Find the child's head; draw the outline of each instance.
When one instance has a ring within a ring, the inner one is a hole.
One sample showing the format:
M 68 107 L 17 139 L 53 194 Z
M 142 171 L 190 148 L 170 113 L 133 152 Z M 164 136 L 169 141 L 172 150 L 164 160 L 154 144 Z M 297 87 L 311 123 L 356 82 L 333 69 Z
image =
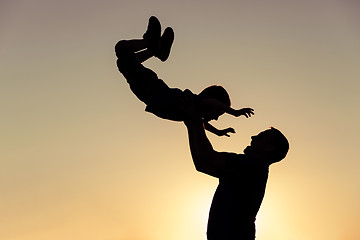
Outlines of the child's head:
M 221 86 L 215 85 L 211 85 L 213 86 L 210 86 L 201 91 L 199 95 L 201 99 L 208 98 L 213 98 L 218 100 L 225 104 L 225 105 L 230 106 L 231 104 L 230 98 L 229 95 L 225 89 Z
M 231 106 L 231 103 L 229 95 L 225 89 L 221 86 L 216 85 L 212 85 L 202 90 L 198 96 L 200 97 L 200 100 L 209 99 L 214 99 L 224 104 L 229 107 Z M 218 109 L 207 106 L 207 107 L 203 108 L 202 111 L 203 118 L 208 121 L 209 121 L 213 119 L 217 120 L 217 118 L 223 114 L 224 114 L 224 111 L 219 111 Z

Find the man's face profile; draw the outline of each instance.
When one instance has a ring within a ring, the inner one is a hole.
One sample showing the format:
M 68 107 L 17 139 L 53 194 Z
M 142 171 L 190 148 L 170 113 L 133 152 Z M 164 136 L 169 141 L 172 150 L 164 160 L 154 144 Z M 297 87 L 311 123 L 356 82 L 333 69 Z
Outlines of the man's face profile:
M 249 146 L 246 147 L 244 151 L 245 154 L 250 155 L 256 157 L 262 156 L 271 146 L 271 130 L 266 130 L 262 132 L 255 136 L 252 136 L 251 139 L 252 139 Z

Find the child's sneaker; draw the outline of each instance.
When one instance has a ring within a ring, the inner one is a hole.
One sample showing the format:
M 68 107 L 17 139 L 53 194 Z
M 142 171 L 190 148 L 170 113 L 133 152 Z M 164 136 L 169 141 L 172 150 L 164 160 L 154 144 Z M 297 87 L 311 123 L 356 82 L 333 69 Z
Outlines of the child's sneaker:
M 160 42 L 160 47 L 154 55 L 162 61 L 164 61 L 163 62 L 167 60 L 169 56 L 172 44 L 173 44 L 174 38 L 174 32 L 172 28 L 171 27 L 167 27 L 161 37 Z
M 149 48 L 154 50 L 155 52 L 157 48 L 158 49 L 159 42 L 161 34 L 161 26 L 159 21 L 155 16 L 151 16 L 149 19 L 148 28 L 147 26 L 147 30 L 142 37 L 150 43 L 150 47 Z

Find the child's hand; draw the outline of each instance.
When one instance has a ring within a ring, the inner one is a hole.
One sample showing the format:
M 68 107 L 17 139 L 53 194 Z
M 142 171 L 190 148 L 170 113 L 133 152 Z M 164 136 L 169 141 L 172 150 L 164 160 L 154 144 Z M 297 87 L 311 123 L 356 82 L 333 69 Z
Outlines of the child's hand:
M 238 117 L 242 115 L 243 115 L 247 118 L 252 116 L 253 114 L 254 116 L 254 110 L 251 108 L 241 108 L 243 109 L 235 110 L 235 112 L 234 116 Z
M 221 136 L 225 136 L 229 137 L 231 136 L 227 133 L 235 133 L 235 130 L 234 129 L 230 127 L 231 128 L 222 129 L 224 130 L 219 130 L 218 134 L 216 135 Z

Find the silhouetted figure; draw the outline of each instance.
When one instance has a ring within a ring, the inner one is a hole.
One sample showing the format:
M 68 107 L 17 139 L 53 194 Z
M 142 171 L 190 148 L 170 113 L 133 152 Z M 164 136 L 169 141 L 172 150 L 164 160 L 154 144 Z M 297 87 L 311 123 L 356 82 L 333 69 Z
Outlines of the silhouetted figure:
M 268 170 L 270 165 L 283 159 L 287 154 L 289 147 L 289 143 L 283 134 L 275 128 L 271 128 L 260 133 L 252 138 L 251 144 L 244 149 L 244 154 L 240 154 L 225 152 L 217 152 L 213 148 L 205 133 L 201 118 L 197 112 L 192 108 L 192 96 L 190 95 L 184 97 L 184 109 L 191 117 L 185 121 L 188 130 L 188 134 L 191 153 L 195 167 L 199 171 L 219 179 L 219 184 L 213 198 L 209 215 L 207 233 L 208 240 L 255 240 L 255 219 L 263 199 L 265 191 L 268 175 Z
M 129 84 L 132 91 L 139 99 L 147 105 L 145 110 L 152 113 L 161 118 L 176 121 L 184 121 L 187 115 L 180 106 L 182 97 L 185 91 L 194 97 L 194 104 L 205 126 L 205 129 L 219 136 L 228 136 L 236 131 L 232 128 L 228 128 L 220 130 L 207 123 L 212 120 L 217 120 L 222 114 L 227 113 L 237 117 L 243 115 L 249 118 L 253 113 L 253 109 L 247 108 L 236 110 L 230 107 L 231 103 L 230 98 L 227 92 L 223 87 L 214 85 L 206 88 L 199 94 L 194 94 L 189 90 L 183 91 L 177 88 L 169 88 L 166 83 L 157 77 L 156 73 L 142 65 L 142 63 L 152 57 L 158 57 L 162 62 L 168 59 L 174 39 L 174 33 L 172 28 L 167 27 L 161 37 L 161 26 L 159 20 L 155 17 L 150 17 L 148 27 L 142 39 L 124 40 L 118 42 L 115 47 L 115 51 L 118 58 L 117 63 L 118 69 L 124 76 Z

